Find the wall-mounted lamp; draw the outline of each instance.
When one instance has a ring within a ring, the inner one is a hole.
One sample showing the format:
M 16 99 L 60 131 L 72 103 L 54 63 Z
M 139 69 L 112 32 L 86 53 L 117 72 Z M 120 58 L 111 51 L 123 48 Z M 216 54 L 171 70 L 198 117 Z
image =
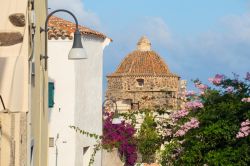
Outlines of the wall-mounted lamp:
M 74 33 L 74 37 L 72 49 L 70 51 L 68 57 L 68 59 L 73 60 L 81 59 L 85 59 L 87 58 L 87 54 L 85 49 L 83 47 L 81 40 L 81 34 L 78 27 L 78 22 L 74 14 L 71 12 L 67 10 L 63 9 L 59 9 L 50 13 L 47 17 L 45 23 L 45 28 L 40 28 L 40 32 L 45 32 L 45 55 L 41 55 L 40 59 L 44 59 L 45 61 L 45 70 L 47 70 L 47 59 L 49 58 L 47 54 L 47 39 L 48 41 L 47 33 L 49 29 L 48 28 L 48 23 L 49 19 L 54 13 L 61 12 L 65 12 L 71 15 L 74 19 L 76 25 L 76 29 Z

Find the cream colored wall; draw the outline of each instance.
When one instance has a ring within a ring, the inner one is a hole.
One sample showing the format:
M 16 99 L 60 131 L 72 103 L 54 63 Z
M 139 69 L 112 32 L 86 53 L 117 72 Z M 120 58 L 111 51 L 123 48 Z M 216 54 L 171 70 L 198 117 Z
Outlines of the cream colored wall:
M 5 113 L 0 115 L 0 138 L 0 165 L 3 166 L 13 165 L 14 166 L 23 166 L 27 165 L 26 146 L 26 113 L 19 113 L 9 114 Z
M 44 61 L 40 61 L 40 55 L 43 54 L 44 56 L 44 32 L 40 34 L 40 27 L 44 27 L 46 17 L 47 7 L 47 0 L 35 0 L 34 4 L 35 16 L 35 27 L 36 25 L 34 40 L 35 45 L 34 46 L 34 50 L 33 57 L 32 61 L 34 62 L 34 74 L 31 78 L 30 86 L 31 94 L 30 94 L 31 120 L 29 144 L 33 141 L 34 143 L 33 166 L 47 166 L 48 164 L 48 120 L 47 95 L 47 72 L 43 69 Z M 31 146 L 29 145 L 29 151 Z
M 6 32 L 10 33 L 19 32 L 23 37 L 23 41 L 20 41 L 20 43 L 7 46 L 0 46 L 0 94 L 3 98 L 6 108 L 11 112 L 7 113 L 3 113 L 3 108 L 1 103 L 0 106 L 0 123 L 1 127 L 0 156 L 0 165 L 2 166 L 13 165 L 17 166 L 22 165 L 26 165 L 27 159 L 26 153 L 27 147 L 26 137 L 27 135 L 26 118 L 27 120 L 26 112 L 28 112 L 28 61 L 29 45 L 28 14 L 28 0 L 10 0 L 8 1 L 0 0 L 0 33 L 4 33 Z M 18 27 L 12 24 L 9 19 L 9 15 L 16 13 L 22 13 L 26 19 L 24 27 Z
M 6 107 L 12 112 L 9 114 L 0 114 L 3 124 L 7 124 L 2 128 L 9 137 L 13 137 L 15 141 L 15 150 L 20 158 L 26 159 L 25 154 L 29 155 L 30 154 L 25 152 L 26 148 L 19 148 L 20 137 L 18 135 L 26 129 L 26 124 L 27 120 L 25 112 L 28 112 L 32 123 L 28 127 L 29 134 L 24 136 L 28 138 L 29 142 L 27 147 L 29 152 L 31 139 L 33 139 L 35 144 L 34 155 L 34 166 L 47 166 L 47 160 L 48 139 L 47 134 L 48 130 L 47 98 L 45 97 L 47 94 L 47 73 L 42 68 L 40 61 L 40 54 L 44 52 L 44 34 L 40 35 L 40 25 L 44 26 L 47 8 L 47 0 L 35 0 L 34 4 L 35 16 L 35 25 L 36 27 L 34 41 L 35 44 L 33 56 L 34 55 L 33 61 L 35 65 L 35 76 L 29 79 L 28 57 L 31 52 L 29 45 L 29 32 L 28 27 L 29 21 L 27 12 L 28 0 L 0 0 L 0 12 L 1 10 L 0 19 L 0 32 L 20 32 L 23 36 L 23 42 L 21 43 L 9 46 L 0 46 L 0 93 L 3 97 Z M 23 27 L 17 27 L 12 25 L 9 20 L 8 16 L 14 13 L 24 13 L 26 20 L 26 25 Z M 20 160 L 8 159 L 9 148 L 13 151 L 12 144 L 8 147 L 6 143 L 3 149 L 1 146 L 1 154 L 5 155 L 0 157 L 2 162 L 4 157 L 7 163 L 8 161 L 15 162 L 16 166 Z M 9 129 L 9 121 L 13 119 L 14 115 L 14 126 L 12 123 Z M 19 119 L 23 113 L 18 112 L 24 112 L 24 118 Z M 0 112 L 3 108 L 0 104 Z M 31 90 L 29 99 L 29 89 Z M 6 154 L 4 150 L 4 149 L 6 149 Z
M 131 109 L 131 104 L 132 100 L 118 100 L 116 101 L 117 107 L 117 109 L 120 111 L 126 111 Z
M 1 136 L 0 145 L 0 165 L 10 165 L 11 161 L 13 158 L 11 155 L 11 147 L 12 143 L 11 131 L 11 118 L 9 114 L 3 114 L 1 115 L 0 116 L 0 123 L 1 127 L 0 131 L 1 133 L 0 138 Z
M 23 36 L 23 42 L 14 45 L 8 46 L 0 46 L 0 94 L 3 98 L 6 106 L 10 111 L 19 112 L 19 111 L 26 112 L 28 111 L 28 47 L 28 23 L 26 20 L 26 26 L 22 27 L 17 27 L 12 24 L 9 20 L 9 15 L 16 13 L 23 13 L 27 19 L 27 0 L 11 0 L 7 1 L 3 0 L 0 0 L 0 12 L 1 10 L 0 19 L 0 32 L 20 32 Z M 3 109 L 1 104 L 0 106 L 0 111 Z
M 103 150 L 102 153 L 102 166 L 124 166 L 124 164 L 121 160 L 119 156 L 118 150 L 116 149 L 112 149 L 114 150 L 107 152 L 109 151 Z

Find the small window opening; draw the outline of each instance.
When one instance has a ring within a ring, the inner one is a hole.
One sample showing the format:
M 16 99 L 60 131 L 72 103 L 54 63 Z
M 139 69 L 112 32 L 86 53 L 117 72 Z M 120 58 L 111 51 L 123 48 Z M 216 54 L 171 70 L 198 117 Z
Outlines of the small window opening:
M 143 87 L 144 85 L 144 79 L 138 79 L 136 80 L 137 82 L 137 86 L 139 87 Z
M 87 147 L 83 147 L 83 155 L 85 155 L 89 148 L 89 146 L 85 146 Z
M 49 147 L 54 147 L 54 137 L 50 137 L 49 140 Z

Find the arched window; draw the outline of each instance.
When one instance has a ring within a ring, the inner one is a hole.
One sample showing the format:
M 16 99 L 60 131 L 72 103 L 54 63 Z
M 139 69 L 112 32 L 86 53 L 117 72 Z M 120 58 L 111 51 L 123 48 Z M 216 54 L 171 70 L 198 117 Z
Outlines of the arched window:
M 138 79 L 136 80 L 137 82 L 137 86 L 139 87 L 143 87 L 144 85 L 144 79 Z

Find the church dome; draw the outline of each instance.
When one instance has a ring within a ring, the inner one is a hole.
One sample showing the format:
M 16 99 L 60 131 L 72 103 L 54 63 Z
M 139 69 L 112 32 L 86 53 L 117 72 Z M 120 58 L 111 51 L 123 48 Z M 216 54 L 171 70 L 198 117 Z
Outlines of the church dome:
M 137 49 L 126 56 L 119 66 L 118 67 L 116 71 L 112 74 L 109 76 L 160 76 L 176 76 L 170 72 L 167 65 L 161 58 L 157 53 L 151 50 L 151 43 L 148 38 L 144 36 L 138 41 L 137 45 Z

